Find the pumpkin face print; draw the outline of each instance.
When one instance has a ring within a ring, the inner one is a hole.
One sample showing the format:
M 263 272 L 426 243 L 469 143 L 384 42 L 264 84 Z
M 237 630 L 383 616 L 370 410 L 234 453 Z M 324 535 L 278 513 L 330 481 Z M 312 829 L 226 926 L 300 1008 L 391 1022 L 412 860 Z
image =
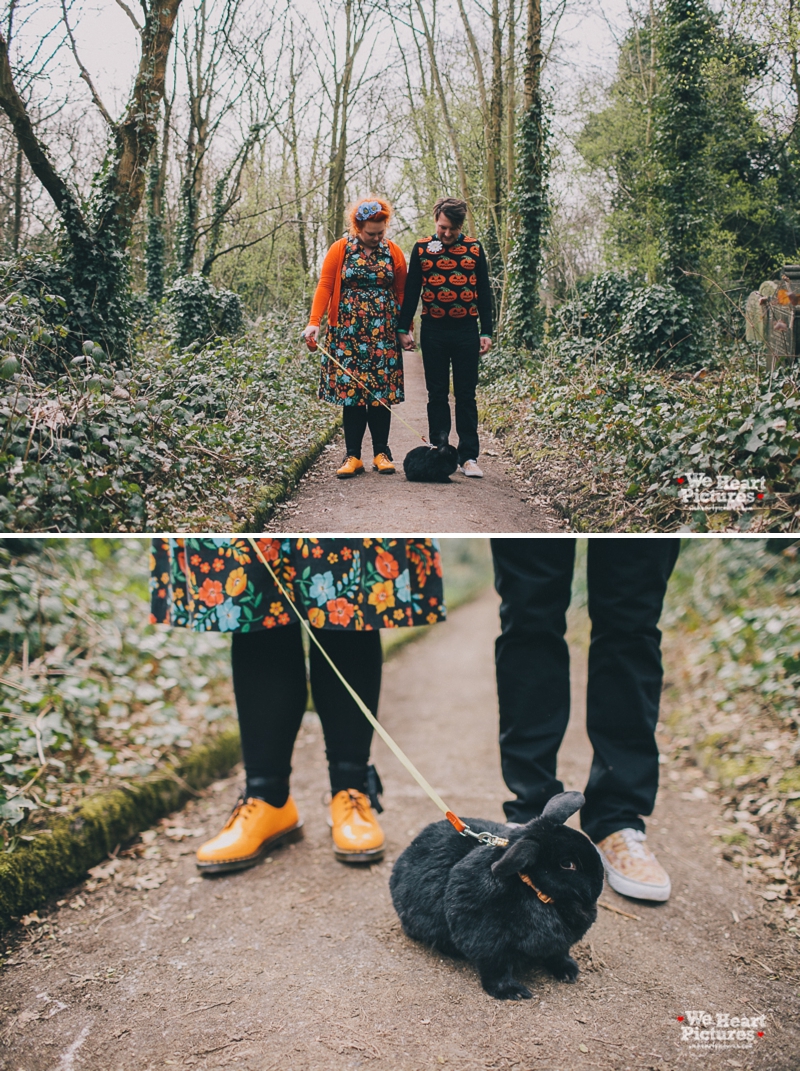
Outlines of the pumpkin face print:
M 465 289 L 460 292 L 459 296 L 462 301 L 469 303 L 474 299 L 474 292 L 470 289 Z
M 449 311 L 449 316 L 455 318 L 464 318 L 467 314 L 467 309 L 460 305 L 454 305 Z
M 437 273 L 432 274 L 428 277 L 428 281 L 429 285 L 437 287 L 441 285 L 447 281 L 445 276 L 437 272 Z
M 451 251 L 453 255 L 457 255 L 459 256 L 467 252 L 466 246 L 459 244 L 451 247 Z
M 471 305 L 469 309 L 469 314 L 472 316 L 477 317 L 478 315 L 478 310 L 476 306 L 475 305 Z
M 449 303 L 455 301 L 457 296 L 455 291 L 447 287 L 443 287 L 438 293 L 438 300 L 445 303 Z
M 433 291 L 427 288 L 422 291 L 422 298 L 423 302 L 429 303 L 433 301 L 435 297 L 435 295 Z
M 450 270 L 457 267 L 457 261 L 454 260 L 448 257 L 443 257 L 438 260 L 437 266 L 441 270 Z
M 470 250 L 475 256 L 479 255 L 480 251 L 480 246 L 476 244 L 477 245 L 474 245 L 470 246 Z
M 471 272 L 476 266 L 476 261 L 470 257 L 463 257 L 461 263 L 461 267 Z
M 422 259 L 420 263 L 422 270 L 426 272 L 430 270 L 433 266 L 433 262 L 429 259 Z
M 430 309 L 430 315 L 434 318 L 438 319 L 444 317 L 446 314 L 445 310 L 438 306 L 434 305 Z
M 451 285 L 456 286 L 462 286 L 466 285 L 467 281 L 467 276 L 459 272 L 457 272 L 450 275 L 450 280 Z
M 477 275 L 473 273 L 472 273 L 469 278 L 469 282 L 472 287 L 475 287 L 477 284 Z

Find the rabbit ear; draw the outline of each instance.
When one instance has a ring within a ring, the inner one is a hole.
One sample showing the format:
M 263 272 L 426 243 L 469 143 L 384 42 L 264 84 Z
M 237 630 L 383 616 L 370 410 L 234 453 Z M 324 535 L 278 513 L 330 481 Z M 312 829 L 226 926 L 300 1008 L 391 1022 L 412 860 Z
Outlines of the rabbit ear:
M 539 849 L 538 842 L 525 838 L 512 845 L 491 867 L 492 873 L 496 878 L 501 879 L 518 872 L 532 867 L 538 857 Z
M 567 791 L 559 794 L 551 798 L 546 805 L 542 813 L 542 818 L 546 818 L 555 823 L 562 824 L 573 814 L 577 812 L 585 803 L 585 797 L 579 791 Z

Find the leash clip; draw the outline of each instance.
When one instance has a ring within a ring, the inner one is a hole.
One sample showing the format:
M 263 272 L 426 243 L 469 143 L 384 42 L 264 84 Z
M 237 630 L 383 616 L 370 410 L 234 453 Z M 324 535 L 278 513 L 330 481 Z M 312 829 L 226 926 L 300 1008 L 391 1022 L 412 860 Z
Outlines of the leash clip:
M 470 827 L 465 825 L 464 829 L 460 831 L 462 836 L 469 836 L 475 839 L 480 843 L 494 847 L 506 847 L 509 842 L 507 838 L 503 838 L 486 831 L 478 833 L 474 832 Z

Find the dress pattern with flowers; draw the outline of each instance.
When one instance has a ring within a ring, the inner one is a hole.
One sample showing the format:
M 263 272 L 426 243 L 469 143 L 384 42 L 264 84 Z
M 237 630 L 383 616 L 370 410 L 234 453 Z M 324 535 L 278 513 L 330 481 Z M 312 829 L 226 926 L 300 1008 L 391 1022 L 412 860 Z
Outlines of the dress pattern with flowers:
M 276 539 L 265 537 L 257 540 L 258 547 L 304 618 L 314 627 L 357 631 L 433 624 L 445 619 L 441 560 L 436 539 L 320 538 Z M 246 538 L 157 538 L 152 541 L 150 564 L 151 622 L 169 624 L 198 631 L 247 632 L 283 626 L 298 620 L 293 609 Z
M 351 375 L 323 355 L 319 396 L 323 400 L 340 405 L 375 405 L 380 400 L 390 405 L 404 401 L 402 351 L 398 346 L 396 333 L 399 308 L 393 289 L 394 273 L 391 253 L 387 242 L 382 241 L 374 252 L 367 251 L 354 236 L 347 241 L 342 269 L 342 283 L 337 325 L 328 327 L 328 349 Z

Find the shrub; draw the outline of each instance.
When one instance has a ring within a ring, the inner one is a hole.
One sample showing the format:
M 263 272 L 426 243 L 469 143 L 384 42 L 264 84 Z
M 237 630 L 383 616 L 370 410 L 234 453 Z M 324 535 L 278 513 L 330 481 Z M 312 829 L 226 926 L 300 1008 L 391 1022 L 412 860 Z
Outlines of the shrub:
M 695 351 L 690 320 L 691 308 L 687 299 L 683 297 L 670 285 L 653 285 L 633 290 L 619 330 L 619 351 L 637 363 L 674 365 L 688 363 L 694 359 Z
M 168 291 L 171 332 L 178 346 L 185 348 L 197 343 L 204 343 L 217 336 L 228 337 L 241 333 L 244 323 L 243 309 L 240 297 L 231 290 L 217 288 L 200 272 L 178 278 Z

